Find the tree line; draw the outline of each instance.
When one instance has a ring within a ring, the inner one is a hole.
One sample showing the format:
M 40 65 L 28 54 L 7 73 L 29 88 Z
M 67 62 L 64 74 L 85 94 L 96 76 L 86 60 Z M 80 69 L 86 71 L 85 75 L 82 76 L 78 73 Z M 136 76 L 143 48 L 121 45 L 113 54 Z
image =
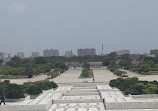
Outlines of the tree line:
M 140 55 L 140 56 L 135 62 L 137 63 L 133 63 L 133 62 L 129 54 L 125 54 L 120 56 L 117 56 L 116 53 L 112 52 L 114 53 L 111 53 L 105 56 L 104 60 L 103 61 L 103 65 L 107 66 L 109 70 L 113 72 L 120 68 L 128 70 L 139 73 L 140 74 L 152 74 L 152 71 L 156 73 L 158 70 L 158 56 L 154 57 L 145 57 Z
M 54 57 L 48 58 L 42 57 L 32 58 L 20 59 L 19 57 L 15 56 L 11 59 L 11 61 L 7 63 L 7 67 L 5 68 L 1 68 L 0 71 L 0 75 L 4 75 L 4 76 L 8 75 L 17 76 L 28 76 L 26 77 L 30 78 L 34 75 L 37 75 L 42 73 L 46 73 L 51 71 L 51 69 L 56 69 L 67 70 L 68 68 L 64 62 L 65 61 L 63 61 L 59 58 L 52 58 Z
M 6 93 L 5 95 L 7 99 L 14 99 L 25 98 L 25 96 L 29 94 L 30 96 L 30 94 L 32 95 L 36 95 L 42 93 L 42 90 L 46 90 L 54 88 L 57 88 L 58 87 L 56 83 L 52 82 L 51 82 L 48 80 L 44 80 L 33 82 L 27 82 L 22 85 L 13 84 L 9 83 L 11 82 L 7 80 L 3 82 L 0 82 L 0 92 L 2 89 L 6 89 Z
M 132 77 L 134 78 L 126 78 L 122 79 L 124 78 L 119 78 L 111 80 L 109 85 L 113 87 L 115 87 L 122 91 L 127 95 L 130 94 L 134 95 L 147 94 L 158 94 L 158 82 L 156 81 L 139 81 L 137 77 Z

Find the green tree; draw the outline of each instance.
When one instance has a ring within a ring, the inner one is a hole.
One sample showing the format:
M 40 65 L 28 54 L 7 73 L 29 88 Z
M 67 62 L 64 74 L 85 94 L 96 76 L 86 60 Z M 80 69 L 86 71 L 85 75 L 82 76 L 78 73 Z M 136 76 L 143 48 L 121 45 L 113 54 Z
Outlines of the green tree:
M 42 93 L 42 92 L 41 88 L 34 84 L 30 85 L 26 92 L 29 94 L 33 94 L 34 95 Z
M 126 69 L 130 69 L 132 65 L 133 64 L 129 61 L 125 60 L 121 60 L 119 64 L 122 68 Z
M 142 83 L 137 83 L 135 86 L 135 87 L 138 91 L 138 94 L 142 94 L 144 89 L 147 87 Z
M 83 68 L 88 69 L 90 69 L 90 63 L 89 65 L 86 61 L 83 65 Z
M 158 86 L 153 84 L 150 84 L 150 83 L 146 85 L 147 89 L 150 93 L 151 94 L 157 94 L 158 92 Z
M 143 64 L 139 64 L 139 70 L 140 68 L 139 72 L 149 72 L 151 69 L 150 65 L 142 63 Z
M 121 56 L 121 60 L 130 61 L 130 54 L 124 54 L 122 55 Z
M 36 57 L 34 60 L 35 64 L 46 64 L 46 61 L 44 57 Z
M 23 90 L 21 86 L 16 84 L 9 84 L 6 89 L 6 97 L 11 99 L 15 99 L 24 98 L 25 97 L 24 94 Z
M 111 62 L 112 58 L 108 56 L 106 56 L 103 61 L 103 65 L 106 66 L 110 65 L 110 60 Z
M 27 78 L 32 78 L 33 76 L 33 70 L 31 66 L 30 65 L 26 65 L 24 71 L 24 73 L 29 77 Z
M 0 58 L 0 65 L 3 61 L 2 58 L 1 60 Z

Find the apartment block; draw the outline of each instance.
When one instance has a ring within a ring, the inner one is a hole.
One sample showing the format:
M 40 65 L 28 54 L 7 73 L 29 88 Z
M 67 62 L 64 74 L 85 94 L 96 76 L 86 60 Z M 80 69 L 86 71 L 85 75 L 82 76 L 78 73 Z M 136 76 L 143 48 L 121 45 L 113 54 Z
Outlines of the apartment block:
M 75 54 L 71 51 L 66 51 L 65 53 L 65 57 L 73 57 L 74 55 Z
M 120 51 L 115 51 L 116 54 L 120 56 L 120 55 L 129 54 L 130 54 L 130 51 L 128 50 L 118 50 Z
M 153 55 L 158 56 L 158 49 L 153 49 L 155 50 L 150 50 L 150 55 Z
M 87 55 L 92 56 L 96 55 L 96 50 L 93 48 L 87 48 L 85 49 L 77 49 L 77 52 L 78 56 L 89 56 Z
M 22 59 L 25 58 L 25 54 L 22 52 L 18 52 L 17 54 L 17 58 L 18 57 Z
M 43 56 L 45 57 L 58 56 L 59 56 L 59 50 L 55 49 L 47 49 L 43 51 Z
M 40 55 L 40 53 L 38 52 L 32 52 L 31 55 L 31 57 L 35 58 L 33 57 L 39 57 Z
M 0 52 L 0 59 L 2 60 L 4 57 L 4 53 L 2 52 Z

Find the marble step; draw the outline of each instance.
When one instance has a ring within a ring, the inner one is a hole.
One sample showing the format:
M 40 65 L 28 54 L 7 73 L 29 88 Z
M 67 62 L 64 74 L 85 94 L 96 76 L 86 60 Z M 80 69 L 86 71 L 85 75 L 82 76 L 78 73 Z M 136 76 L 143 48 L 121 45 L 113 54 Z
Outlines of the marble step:
M 97 92 L 70 92 L 66 93 L 63 93 L 64 96 L 76 96 L 89 95 L 99 95 L 101 93 Z
M 54 99 L 53 104 L 58 104 L 61 103 L 59 104 L 64 103 L 97 103 L 95 102 L 103 103 L 103 99 L 79 99 L 75 100 L 55 100 Z

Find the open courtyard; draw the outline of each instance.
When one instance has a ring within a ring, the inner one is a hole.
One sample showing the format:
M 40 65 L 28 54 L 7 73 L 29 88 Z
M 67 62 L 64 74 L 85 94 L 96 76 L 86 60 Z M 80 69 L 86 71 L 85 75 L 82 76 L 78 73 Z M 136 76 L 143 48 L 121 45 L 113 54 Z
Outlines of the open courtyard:
M 111 79 L 114 79 L 118 77 L 114 75 L 109 71 L 105 69 L 93 69 L 95 82 L 93 84 L 93 82 L 92 78 L 83 79 L 79 79 L 79 77 L 81 73 L 81 69 L 69 69 L 68 71 L 62 74 L 53 80 L 53 81 L 57 82 L 59 87 L 55 90 L 52 89 L 47 91 L 43 91 L 43 92 L 40 96 L 35 99 L 30 99 L 29 97 L 22 101 L 21 102 L 7 103 L 7 105 L 0 106 L 1 110 L 0 111 L 107 111 L 105 110 L 112 111 L 157 111 L 158 109 L 158 96 L 153 96 L 146 98 L 147 97 L 135 96 L 129 96 L 131 95 L 126 96 L 119 90 L 115 88 L 110 87 L 108 84 Z

